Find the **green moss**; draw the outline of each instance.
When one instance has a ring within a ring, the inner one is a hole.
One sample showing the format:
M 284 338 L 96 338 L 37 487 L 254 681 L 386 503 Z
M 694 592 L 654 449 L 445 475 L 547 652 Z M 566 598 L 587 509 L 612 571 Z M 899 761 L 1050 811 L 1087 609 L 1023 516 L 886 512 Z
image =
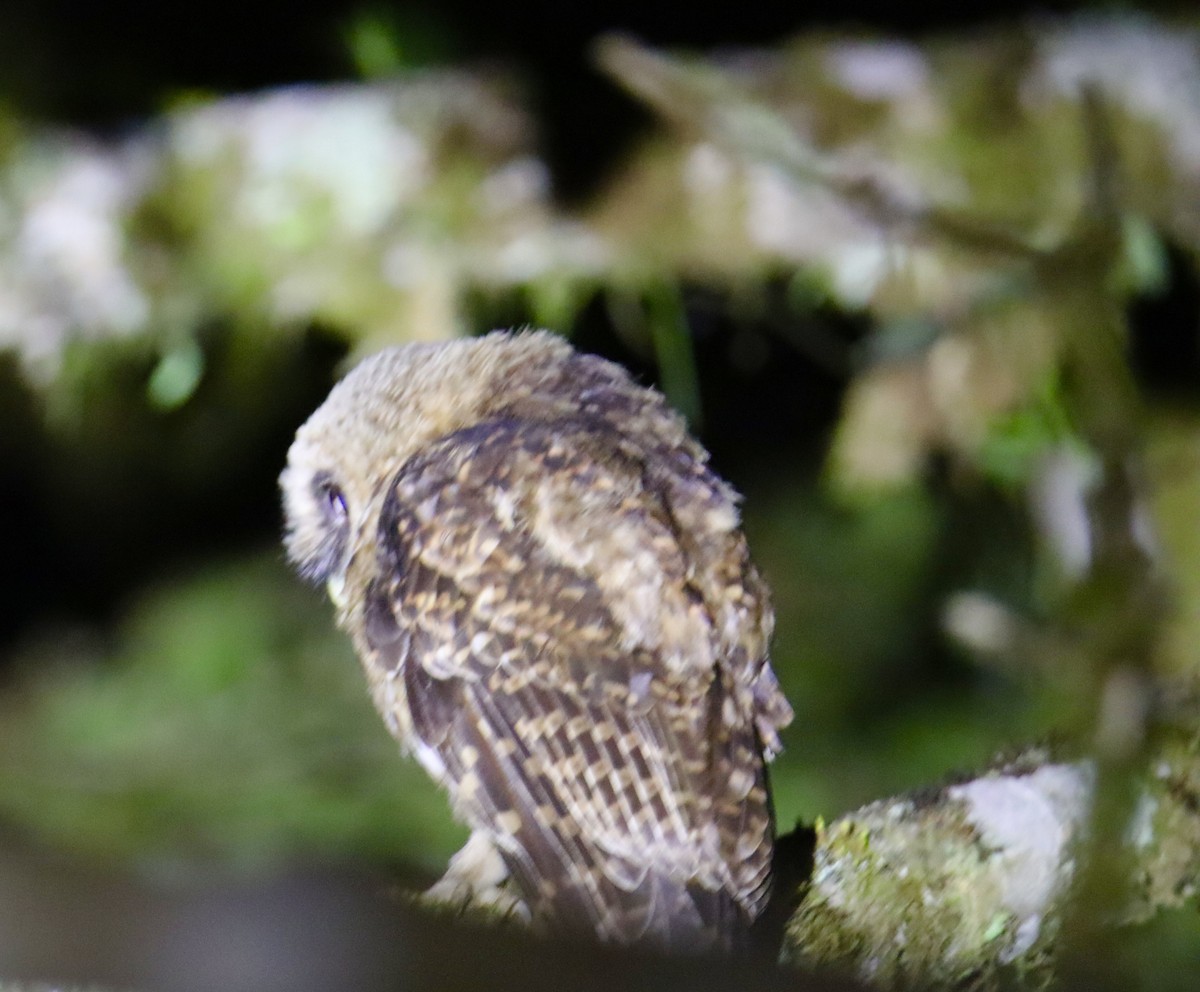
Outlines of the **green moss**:
M 875 804 L 827 828 L 819 828 L 813 874 L 800 909 L 790 922 L 783 951 L 786 963 L 848 970 L 884 988 L 957 988 L 968 982 L 972 988 L 997 988 L 1019 968 L 1026 982 L 1035 984 L 1045 978 L 1030 962 L 1045 943 L 1041 936 L 1009 961 L 999 947 L 1013 944 L 1019 922 L 1012 913 L 995 910 L 1002 902 L 988 851 L 962 817 L 959 803 L 896 800 Z

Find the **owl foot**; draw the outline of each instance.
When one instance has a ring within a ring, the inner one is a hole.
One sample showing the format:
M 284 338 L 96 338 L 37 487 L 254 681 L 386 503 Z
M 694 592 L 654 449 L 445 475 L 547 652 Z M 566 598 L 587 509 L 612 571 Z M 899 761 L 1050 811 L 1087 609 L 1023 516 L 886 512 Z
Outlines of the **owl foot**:
M 531 921 L 528 907 L 514 892 L 507 869 L 495 847 L 485 835 L 476 832 L 452 859 L 443 877 L 421 896 L 422 904 L 439 911 L 451 911 L 458 915 L 485 916 L 489 919 L 526 925 Z

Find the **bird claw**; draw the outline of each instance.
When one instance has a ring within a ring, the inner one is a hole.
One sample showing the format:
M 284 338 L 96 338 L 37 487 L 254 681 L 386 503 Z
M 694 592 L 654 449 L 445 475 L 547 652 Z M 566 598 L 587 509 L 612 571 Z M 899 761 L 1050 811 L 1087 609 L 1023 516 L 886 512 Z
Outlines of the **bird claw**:
M 494 846 L 486 836 L 476 833 L 471 836 L 465 846 L 451 858 L 446 874 L 422 895 L 421 902 L 440 910 L 451 910 L 461 915 L 479 913 L 506 921 L 510 920 L 527 924 L 531 918 L 528 907 L 512 889 L 507 869 Z

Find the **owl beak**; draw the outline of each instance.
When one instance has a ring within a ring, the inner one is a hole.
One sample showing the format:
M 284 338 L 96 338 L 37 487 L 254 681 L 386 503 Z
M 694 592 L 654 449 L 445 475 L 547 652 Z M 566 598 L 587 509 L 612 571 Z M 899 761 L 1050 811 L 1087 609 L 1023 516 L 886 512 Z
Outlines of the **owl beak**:
M 346 584 L 344 572 L 338 572 L 331 576 L 327 581 L 326 586 L 328 594 L 332 602 L 339 610 L 345 607 L 346 601 Z

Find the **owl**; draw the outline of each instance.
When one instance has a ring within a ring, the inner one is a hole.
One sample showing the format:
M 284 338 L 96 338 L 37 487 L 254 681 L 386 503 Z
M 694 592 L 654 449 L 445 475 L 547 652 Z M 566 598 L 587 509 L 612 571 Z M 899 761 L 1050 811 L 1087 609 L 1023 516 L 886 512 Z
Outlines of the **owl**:
M 766 769 L 792 713 L 768 661 L 773 612 L 739 526 L 736 493 L 709 468 L 707 454 L 657 392 L 637 385 L 617 364 L 579 353 L 554 334 L 537 331 L 391 348 L 355 366 L 297 433 L 281 478 L 288 555 L 304 578 L 327 584 L 339 624 L 354 641 L 376 706 L 392 733 L 443 788 L 472 835 L 435 892 L 506 893 L 517 910 L 543 931 L 686 952 L 738 947 L 769 894 L 774 818 Z

